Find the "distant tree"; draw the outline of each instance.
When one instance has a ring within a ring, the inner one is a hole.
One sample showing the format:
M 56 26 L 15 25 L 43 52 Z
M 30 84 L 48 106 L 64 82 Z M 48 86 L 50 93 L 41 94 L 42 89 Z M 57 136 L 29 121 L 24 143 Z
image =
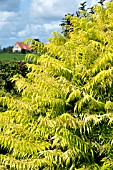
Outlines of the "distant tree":
M 85 10 L 83 11 L 87 10 L 85 9 L 86 5 L 86 1 L 82 3 L 79 4 L 82 5 L 78 8 L 81 10 Z
M 6 48 L 3 48 L 3 52 L 5 53 L 6 52 Z
M 62 32 L 65 37 L 69 38 L 70 31 L 71 33 L 73 30 L 71 20 L 71 18 L 75 15 L 73 14 L 68 13 L 68 15 L 67 13 L 63 19 L 62 18 L 62 23 L 60 25 L 62 28 Z M 86 15 L 85 14 L 85 13 L 80 12 L 82 11 L 86 12 L 88 10 L 85 9 L 86 5 L 86 1 L 82 3 L 80 3 L 79 11 L 76 12 L 76 16 L 80 18 Z
M 6 53 L 12 53 L 12 50 L 13 46 L 9 46 L 4 48 L 3 47 L 3 52 Z
M 76 16 L 80 18 L 85 17 L 86 17 L 87 9 L 86 8 L 87 4 L 86 6 L 86 1 L 85 1 L 81 3 L 80 2 L 80 7 L 77 9 L 80 9 L 76 12 Z
M 105 0 L 101 0 L 97 3 L 100 3 L 101 6 L 105 5 L 104 4 Z
M 62 31 L 63 35 L 67 37 L 68 39 L 69 37 L 69 32 L 72 31 L 71 25 L 72 27 L 71 21 L 71 17 L 75 15 L 73 14 L 66 14 L 64 18 L 62 19 L 62 23 L 59 25 L 62 27 Z
M 2 52 L 1 45 L 0 46 L 0 54 Z

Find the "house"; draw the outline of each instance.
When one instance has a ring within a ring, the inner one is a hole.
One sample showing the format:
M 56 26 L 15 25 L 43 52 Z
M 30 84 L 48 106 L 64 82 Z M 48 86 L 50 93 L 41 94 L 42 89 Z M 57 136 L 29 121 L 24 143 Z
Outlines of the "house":
M 12 51 L 13 53 L 18 52 L 25 53 L 29 51 L 31 51 L 30 45 L 29 44 L 25 44 L 22 42 L 18 42 L 13 46 Z

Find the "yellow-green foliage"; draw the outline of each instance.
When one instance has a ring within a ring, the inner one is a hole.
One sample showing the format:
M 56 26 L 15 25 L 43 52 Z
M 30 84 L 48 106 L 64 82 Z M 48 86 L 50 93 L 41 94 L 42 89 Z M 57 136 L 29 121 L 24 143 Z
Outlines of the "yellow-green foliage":
M 28 73 L 26 78 L 24 78 L 20 75 L 16 75 L 12 78 L 20 95 L 16 96 L 13 96 L 1 90 L 0 97 L 0 164 L 2 169 L 31 170 L 39 170 L 43 169 L 48 170 L 58 170 L 91 169 L 100 170 L 113 169 L 113 58 L 113 2 L 108 2 L 105 7 L 99 6 L 95 6 L 95 14 L 91 14 L 87 13 L 87 17 L 79 18 L 75 16 L 71 16 L 71 27 L 73 31 L 69 33 L 69 39 L 54 31 L 54 37 L 49 39 L 49 43 L 45 44 L 29 39 L 25 40 L 25 42 L 30 41 L 32 49 L 40 54 L 40 57 L 34 54 L 29 54 L 26 56 L 27 66 L 30 72 Z

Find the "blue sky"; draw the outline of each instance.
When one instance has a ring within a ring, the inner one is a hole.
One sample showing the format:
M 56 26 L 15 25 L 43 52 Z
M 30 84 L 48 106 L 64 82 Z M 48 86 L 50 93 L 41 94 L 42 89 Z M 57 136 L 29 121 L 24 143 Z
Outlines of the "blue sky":
M 0 0 L 0 45 L 3 47 L 1 48 L 14 45 L 17 41 L 22 41 L 27 38 L 39 38 L 39 40 L 43 42 L 47 42 L 47 39 L 53 35 L 50 34 L 54 31 L 58 31 L 61 32 L 61 29 L 59 25 L 60 24 L 63 17 L 68 13 L 75 13 L 78 9 L 80 3 L 85 1 L 79 0 L 30 0 Z M 98 0 L 87 0 L 87 5 L 90 6 L 97 4 Z

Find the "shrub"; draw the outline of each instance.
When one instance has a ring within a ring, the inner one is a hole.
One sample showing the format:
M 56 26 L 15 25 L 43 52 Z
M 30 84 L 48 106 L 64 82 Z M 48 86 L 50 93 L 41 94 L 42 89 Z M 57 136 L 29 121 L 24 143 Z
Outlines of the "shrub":
M 20 74 L 24 77 L 26 77 L 26 75 L 28 72 L 28 70 L 25 64 L 25 62 L 21 61 L 16 61 L 10 60 L 12 61 L 1 60 L 0 63 L 0 87 L 4 88 L 5 90 L 9 92 L 13 91 L 13 92 L 15 91 L 16 93 L 16 89 L 13 87 L 15 87 L 15 83 L 11 81 L 11 79 L 14 75 L 19 74 Z

